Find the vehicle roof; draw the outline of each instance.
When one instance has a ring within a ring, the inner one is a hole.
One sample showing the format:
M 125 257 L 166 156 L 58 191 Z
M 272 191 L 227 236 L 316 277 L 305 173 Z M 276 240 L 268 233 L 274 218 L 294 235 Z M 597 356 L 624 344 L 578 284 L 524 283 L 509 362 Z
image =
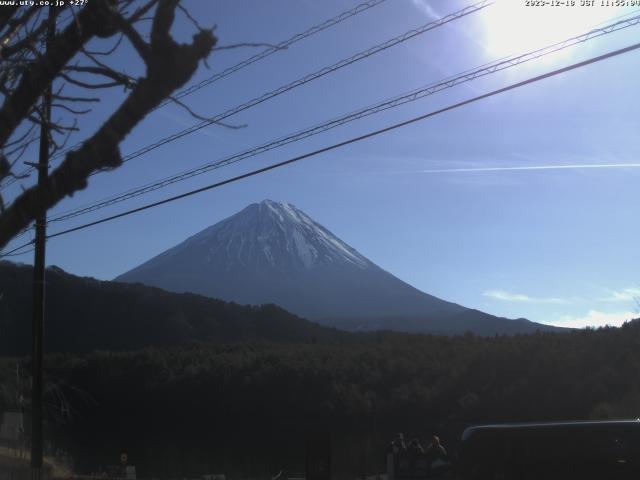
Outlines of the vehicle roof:
M 605 428 L 608 426 L 634 426 L 640 428 L 640 418 L 635 419 L 611 420 L 568 421 L 540 422 L 513 423 L 480 425 L 469 427 L 463 432 L 462 439 L 464 441 L 468 439 L 473 434 L 484 431 L 500 431 L 547 429 L 559 428 L 563 429 L 595 427 L 596 428 Z

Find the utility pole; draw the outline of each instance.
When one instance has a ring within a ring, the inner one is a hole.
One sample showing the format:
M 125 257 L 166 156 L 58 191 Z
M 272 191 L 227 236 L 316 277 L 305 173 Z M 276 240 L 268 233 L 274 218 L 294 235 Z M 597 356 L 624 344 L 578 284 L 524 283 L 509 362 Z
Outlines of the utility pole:
M 46 210 L 35 219 L 35 242 L 33 292 L 32 345 L 32 403 L 31 460 L 31 480 L 41 480 L 42 476 L 43 454 L 43 341 L 45 290 L 45 267 L 46 221 Z M 38 187 L 45 187 L 48 178 L 50 121 L 52 94 L 51 82 L 42 95 L 42 109 L 39 151 L 39 160 L 37 165 L 38 175 Z M 55 16 L 51 5 L 48 12 L 47 29 L 45 45 L 45 56 L 55 32 Z

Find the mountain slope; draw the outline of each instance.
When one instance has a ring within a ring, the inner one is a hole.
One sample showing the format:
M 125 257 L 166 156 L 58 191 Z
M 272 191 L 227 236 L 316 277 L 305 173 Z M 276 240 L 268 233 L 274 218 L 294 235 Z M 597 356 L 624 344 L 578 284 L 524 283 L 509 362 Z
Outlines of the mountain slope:
M 303 317 L 347 329 L 356 320 L 369 329 L 381 322 L 385 328 L 408 331 L 432 332 L 436 323 L 438 332 L 459 333 L 468 330 L 483 332 L 489 328 L 493 333 L 512 332 L 515 324 L 496 325 L 510 320 L 490 316 L 435 297 L 414 288 L 379 267 L 292 205 L 266 200 L 258 204 L 250 205 L 240 212 L 204 230 L 119 277 L 117 281 L 142 283 L 177 292 L 191 292 L 244 304 L 275 303 Z M 542 325 L 528 322 L 523 331 L 531 331 L 530 327 L 548 329 Z M 492 324 L 490 328 L 481 324 L 488 322 Z M 455 320 L 463 317 L 465 321 Z
M 226 343 L 260 341 L 277 342 L 294 342 L 325 341 L 342 338 L 345 334 L 302 319 L 274 305 L 258 307 L 242 306 L 192 294 L 177 294 L 146 286 L 102 281 L 74 276 L 55 267 L 47 268 L 47 283 L 45 315 L 45 351 L 50 352 L 86 352 L 98 349 L 111 350 L 134 350 L 149 346 L 170 346 L 197 343 Z M 32 278 L 32 267 L 0 261 L 0 355 L 24 355 L 30 351 Z
M 336 318 L 328 319 L 324 324 L 353 332 L 366 332 L 384 330 L 411 333 L 424 333 L 436 335 L 452 335 L 470 332 L 483 336 L 506 335 L 534 333 L 539 330 L 544 331 L 565 332 L 569 329 L 544 325 L 521 318 L 515 319 L 509 319 L 495 316 L 473 309 L 467 309 L 463 312 L 447 316 L 392 316 L 376 318 L 362 317 Z
M 344 316 L 416 315 L 427 312 L 447 315 L 462 312 L 464 308 L 421 292 L 378 267 L 305 214 L 291 205 L 267 201 L 257 204 L 252 204 L 237 214 L 210 227 L 134 269 L 116 278 L 117 281 L 138 282 L 178 292 L 192 292 L 245 304 L 275 303 L 306 318 L 317 319 Z

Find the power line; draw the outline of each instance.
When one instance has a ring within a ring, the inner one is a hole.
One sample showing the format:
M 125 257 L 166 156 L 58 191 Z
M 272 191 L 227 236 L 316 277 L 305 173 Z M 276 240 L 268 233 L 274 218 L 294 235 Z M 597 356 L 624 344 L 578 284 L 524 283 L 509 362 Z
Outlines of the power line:
M 496 0 L 483 0 L 479 2 L 416 28 L 353 55 L 340 61 L 263 94 L 189 127 L 128 154 L 122 158 L 123 163 L 130 161 L 162 146 L 214 124 L 218 123 L 234 115 L 265 102 L 303 85 L 395 46 L 427 32 L 481 10 L 493 4 Z M 57 153 L 53 159 L 65 154 L 71 149 L 66 149 Z M 99 173 L 95 171 L 92 175 Z
M 245 68 L 252 64 L 264 59 L 277 52 L 284 50 L 298 42 L 330 28 L 350 18 L 381 4 L 388 0 L 370 0 L 360 4 L 353 8 L 345 11 L 329 19 L 264 50 L 203 80 L 197 84 L 191 86 L 173 95 L 173 99 L 180 99 Z M 72 146 L 64 149 L 52 156 L 53 159 L 58 158 L 73 150 L 77 149 L 84 142 L 79 142 Z M 151 111 L 156 110 L 172 102 L 172 99 L 167 99 Z M 33 169 L 32 167 L 19 174 L 22 176 L 31 172 Z M 16 179 L 6 182 L 5 187 L 15 183 Z
M 146 146 L 122 157 L 122 164 L 130 161 L 158 148 L 202 129 L 213 124 L 219 123 L 229 117 L 260 104 L 310 82 L 411 39 L 417 36 L 483 9 L 493 4 L 496 0 L 483 0 L 481 1 L 402 34 L 338 62 L 332 65 L 319 70 L 234 107 L 201 122 Z M 60 151 L 52 156 L 52 160 L 58 158 L 79 147 L 83 142 Z M 14 178 L 6 182 L 4 186 L 0 186 L 0 191 L 18 181 Z M 34 169 L 30 168 L 22 172 L 20 176 L 27 174 Z M 90 176 L 100 173 L 100 171 L 95 171 Z
M 481 10 L 493 4 L 495 0 L 482 0 L 482 1 L 445 16 L 439 19 L 408 31 L 402 34 L 342 60 L 273 90 L 234 107 L 174 134 L 135 151 L 123 157 L 123 163 L 130 161 L 166 144 L 193 133 L 213 124 L 218 123 L 234 115 L 265 102 L 303 85 L 395 46 L 427 32 Z
M 387 0 L 371 0 L 360 4 L 349 10 L 345 11 L 330 19 L 320 24 L 316 25 L 301 33 L 296 34 L 291 37 L 252 56 L 220 72 L 213 75 L 208 78 L 173 95 L 173 98 L 179 99 L 191 94 L 198 90 L 232 74 L 279 51 L 283 50 L 298 42 L 315 34 L 323 31 L 369 9 L 382 3 Z M 171 100 L 166 100 L 159 105 L 156 109 L 164 106 L 171 102 Z
M 419 89 L 394 97 L 317 125 L 277 139 L 253 148 L 166 178 L 78 208 L 63 212 L 49 221 L 57 222 L 66 220 L 122 202 L 179 182 L 272 150 L 337 127 L 423 98 L 441 91 L 508 68 L 514 67 L 607 34 L 640 24 L 640 15 L 608 25 L 551 45 L 532 51 L 498 60 L 447 78 Z
M 613 51 L 558 69 L 492 91 L 404 121 L 319 149 L 240 175 L 181 194 L 174 196 L 114 215 L 49 235 L 47 238 L 53 238 L 74 232 L 136 213 L 226 185 L 300 161 L 333 150 L 421 121 L 435 116 L 479 101 L 512 90 L 552 77 L 608 59 L 639 49 L 640 42 L 630 46 Z
M 640 43 L 639 43 L 598 56 L 540 75 L 525 80 L 472 98 L 384 128 L 295 157 L 269 166 L 254 170 L 238 176 L 178 195 L 174 196 L 114 215 L 65 230 L 48 235 L 48 239 L 64 235 L 136 213 L 142 211 L 232 183 L 272 170 L 354 143 L 418 122 L 435 116 L 502 93 L 583 67 L 639 49 Z M 15 252 L 34 243 L 28 242 L 4 254 L 0 254 L 0 258 L 11 255 Z
M 18 252 L 18 251 L 23 249 L 26 247 L 33 245 L 34 241 L 30 241 L 5 253 L 0 253 L 0 258 L 18 256 L 23 255 L 31 252 L 35 249 L 32 248 L 23 252 Z

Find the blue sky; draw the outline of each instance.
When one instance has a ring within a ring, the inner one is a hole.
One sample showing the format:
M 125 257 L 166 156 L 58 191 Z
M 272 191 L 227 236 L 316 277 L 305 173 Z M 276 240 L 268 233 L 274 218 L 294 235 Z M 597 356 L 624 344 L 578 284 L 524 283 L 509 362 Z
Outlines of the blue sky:
M 251 203 L 267 198 L 293 203 L 376 263 L 412 285 L 433 295 L 493 314 L 569 326 L 617 324 L 636 315 L 634 297 L 640 296 L 638 236 L 640 207 L 636 192 L 640 176 L 638 51 L 558 76 L 303 162 L 165 206 L 49 241 L 47 261 L 73 273 L 109 280 Z M 213 126 L 159 149 L 114 171 L 92 177 L 88 189 L 61 203 L 52 215 L 199 165 L 511 54 L 520 53 L 581 33 L 606 20 L 633 11 L 614 7 L 526 8 L 515 0 L 484 10 L 427 33 L 228 119 L 229 123 L 248 125 L 236 130 Z M 455 0 L 390 0 L 185 98 L 185 102 L 204 115 L 212 115 L 472 3 Z M 213 182 L 379 128 L 637 41 L 639 25 L 574 47 L 559 54 L 489 76 L 133 200 L 50 228 L 51 233 Z M 216 25 L 220 45 L 248 42 L 277 43 L 358 4 L 358 0 L 192 1 L 183 2 L 203 25 Z M 173 104 L 152 113 L 121 146 L 124 154 L 197 122 Z M 242 48 L 214 52 L 193 83 L 253 54 L 256 49 Z M 89 134 L 122 97 L 121 90 L 107 93 L 94 118 L 85 118 L 81 134 Z M 133 75 L 142 73 L 134 53 L 125 50 L 115 61 Z M 194 29 L 180 16 L 175 35 L 186 40 Z M 30 263 L 31 254 L 15 259 Z

